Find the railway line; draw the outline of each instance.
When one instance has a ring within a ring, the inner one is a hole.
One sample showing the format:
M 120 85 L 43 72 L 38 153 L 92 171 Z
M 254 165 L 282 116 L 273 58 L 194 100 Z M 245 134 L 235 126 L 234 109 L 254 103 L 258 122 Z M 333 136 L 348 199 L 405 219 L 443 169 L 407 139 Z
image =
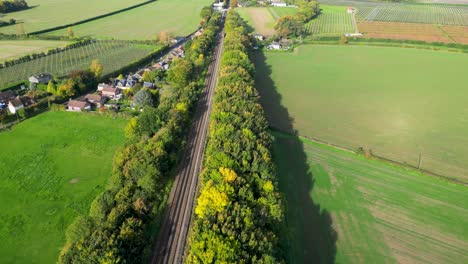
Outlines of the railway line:
M 158 235 L 151 260 L 151 264 L 183 263 L 185 245 L 193 210 L 194 201 L 197 189 L 198 179 L 202 164 L 204 151 L 206 143 L 209 121 L 214 93 L 217 82 L 219 68 L 223 46 L 224 32 L 223 34 L 224 18 L 217 38 L 212 59 L 208 69 L 208 73 L 204 88 L 201 94 L 188 136 L 186 146 L 184 152 L 168 201 L 168 207 L 161 226 L 159 235 Z

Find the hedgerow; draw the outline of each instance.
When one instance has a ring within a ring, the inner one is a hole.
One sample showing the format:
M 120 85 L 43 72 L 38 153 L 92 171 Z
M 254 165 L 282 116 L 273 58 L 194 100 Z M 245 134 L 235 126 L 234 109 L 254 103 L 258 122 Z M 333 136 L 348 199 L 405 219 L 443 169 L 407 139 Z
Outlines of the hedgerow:
M 216 90 L 203 171 L 201 175 L 201 187 L 195 210 L 195 219 L 190 233 L 187 263 L 284 263 L 279 247 L 279 232 L 284 216 L 282 201 L 277 188 L 277 177 L 271 154 L 272 139 L 268 131 L 268 124 L 259 101 L 258 93 L 254 86 L 254 68 L 248 53 L 251 46 L 244 23 L 236 12 L 230 11 L 227 17 L 225 29 L 226 34 L 218 84 Z

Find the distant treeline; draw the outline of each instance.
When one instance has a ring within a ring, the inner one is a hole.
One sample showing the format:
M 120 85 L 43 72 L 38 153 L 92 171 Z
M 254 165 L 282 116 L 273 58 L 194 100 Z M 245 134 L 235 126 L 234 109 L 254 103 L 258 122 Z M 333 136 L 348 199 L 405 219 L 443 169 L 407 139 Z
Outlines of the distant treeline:
M 279 244 L 279 235 L 284 217 L 284 211 L 278 186 L 276 170 L 271 153 L 272 138 L 268 131 L 268 124 L 262 107 L 259 102 L 259 95 L 254 85 L 254 66 L 249 57 L 251 41 L 247 34 L 247 26 L 237 13 L 230 11 L 227 16 L 225 27 L 226 34 L 218 84 L 216 90 L 204 165 L 200 179 L 201 188 L 195 211 L 195 217 L 189 240 L 189 250 L 186 263 L 254 263 L 258 264 L 285 263 Z
M 0 0 L 0 13 L 6 13 L 18 11 L 22 10 L 30 8 L 29 7 L 25 0 Z
M 138 117 L 131 119 L 125 131 L 127 142 L 125 148 L 118 152 L 114 160 L 113 171 L 106 189 L 93 201 L 88 215 L 77 218 L 66 232 L 66 242 L 58 263 L 142 263 L 150 253 L 152 238 L 155 234 L 154 227 L 158 225 L 157 218 L 161 216 L 165 208 L 170 186 L 169 182 L 179 158 L 198 96 L 203 88 L 206 72 L 221 20 L 221 14 L 214 14 L 205 25 L 204 34 L 185 44 L 186 56 L 173 62 L 167 74 L 166 81 L 170 86 L 164 96 L 160 96 L 158 106 L 146 106 Z

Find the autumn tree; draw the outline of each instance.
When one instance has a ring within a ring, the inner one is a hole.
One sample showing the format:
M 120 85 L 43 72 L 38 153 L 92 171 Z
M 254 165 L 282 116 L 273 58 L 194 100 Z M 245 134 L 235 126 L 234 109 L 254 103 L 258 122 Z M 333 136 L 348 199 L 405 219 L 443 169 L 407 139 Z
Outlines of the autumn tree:
M 302 33 L 303 25 L 295 16 L 283 16 L 276 22 L 274 28 L 279 36 L 285 38 L 293 36 L 298 36 Z
M 47 86 L 47 92 L 51 94 L 56 94 L 57 90 L 57 88 L 55 83 L 52 79 L 51 82 L 50 80 Z
M 68 27 L 67 30 L 67 37 L 70 39 L 74 38 L 75 34 L 74 36 L 74 32 L 72 28 L 73 27 Z
M 96 60 L 93 60 L 90 66 L 90 70 L 94 75 L 97 78 L 101 76 L 103 72 L 104 67 L 103 66 L 99 61 L 100 60 L 94 59 Z

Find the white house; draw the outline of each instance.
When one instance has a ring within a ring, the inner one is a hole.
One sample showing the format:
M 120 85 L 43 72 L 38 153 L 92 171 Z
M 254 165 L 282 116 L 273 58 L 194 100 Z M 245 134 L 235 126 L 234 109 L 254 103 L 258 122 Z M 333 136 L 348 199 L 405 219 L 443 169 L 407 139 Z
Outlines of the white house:
M 70 100 L 67 105 L 67 111 L 79 112 L 92 110 L 91 109 L 91 105 L 87 102 L 74 100 Z
M 213 5 L 213 9 L 219 11 L 221 11 L 223 9 L 224 3 L 225 2 L 217 2 L 219 3 L 214 3 Z
M 273 42 L 267 46 L 267 49 L 272 50 L 280 50 L 282 47 L 280 43 L 276 42 Z
M 98 91 L 102 91 L 105 87 L 106 88 L 110 87 L 110 85 L 104 83 L 100 83 L 97 88 Z
M 37 84 L 41 83 L 42 84 L 47 84 L 51 79 L 52 81 L 53 77 L 51 74 L 47 73 L 43 73 L 38 75 L 34 75 L 30 77 L 29 78 L 29 82 L 32 83 Z
M 23 103 L 19 98 L 16 98 L 8 102 L 8 108 L 10 112 L 10 113 L 15 114 L 19 109 L 24 108 L 24 104 Z
M 287 4 L 284 2 L 273 2 L 272 1 L 271 6 L 278 7 L 287 7 Z

